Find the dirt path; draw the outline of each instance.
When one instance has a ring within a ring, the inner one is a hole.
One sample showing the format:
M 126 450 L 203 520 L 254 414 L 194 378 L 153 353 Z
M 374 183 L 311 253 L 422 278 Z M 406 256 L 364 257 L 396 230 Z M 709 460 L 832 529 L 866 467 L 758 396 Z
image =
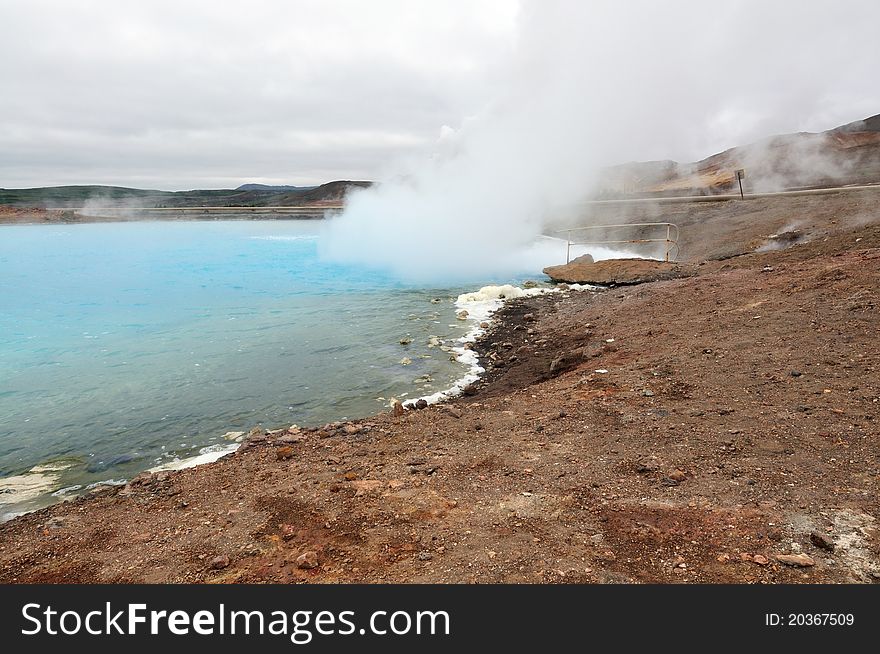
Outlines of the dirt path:
M 262 436 L 234 456 L 196 469 L 142 476 L 127 487 L 35 512 L 0 526 L 0 581 L 5 582 L 700 582 L 875 582 L 880 574 L 878 483 L 880 476 L 880 226 L 860 226 L 787 249 L 702 263 L 693 277 L 591 293 L 570 292 L 508 303 L 499 326 L 480 346 L 485 361 L 494 363 L 477 389 L 454 403 L 291 434 Z

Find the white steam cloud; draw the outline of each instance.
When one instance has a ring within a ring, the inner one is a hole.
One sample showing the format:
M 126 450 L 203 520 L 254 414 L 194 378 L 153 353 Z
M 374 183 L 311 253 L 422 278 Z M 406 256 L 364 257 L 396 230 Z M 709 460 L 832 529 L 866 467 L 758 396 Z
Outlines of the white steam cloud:
M 687 1 L 664 3 L 642 0 L 599 2 L 524 2 L 519 13 L 516 52 L 502 74 L 505 91 L 493 104 L 455 130 L 444 128 L 435 152 L 421 161 L 400 163 L 375 188 L 351 194 L 346 212 L 329 222 L 321 247 L 325 258 L 386 268 L 405 278 L 424 281 L 463 276 L 497 275 L 540 269 L 547 253 L 531 246 L 547 218 L 586 197 L 601 167 L 634 159 L 685 157 L 698 150 L 708 154 L 769 134 L 809 128 L 847 116 L 846 121 L 863 118 L 880 110 L 880 91 L 872 85 L 880 50 L 875 28 L 880 22 L 880 4 L 850 1 L 769 2 L 746 0 L 711 3 Z

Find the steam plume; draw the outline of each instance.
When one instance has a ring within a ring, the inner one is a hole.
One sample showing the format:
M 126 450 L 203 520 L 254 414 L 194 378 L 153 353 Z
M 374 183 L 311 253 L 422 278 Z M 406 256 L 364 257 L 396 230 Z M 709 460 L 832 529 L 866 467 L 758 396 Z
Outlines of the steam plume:
M 492 105 L 454 131 L 446 127 L 434 153 L 423 161 L 399 166 L 374 188 L 351 195 L 345 214 L 330 222 L 321 248 L 326 258 L 388 268 L 405 278 L 425 280 L 455 276 L 502 275 L 552 262 L 529 261 L 524 249 L 538 235 L 547 216 L 586 197 L 600 167 L 632 159 L 703 155 L 778 131 L 791 131 L 841 114 L 841 105 L 852 110 L 851 119 L 868 116 L 880 101 L 880 92 L 866 87 L 865 96 L 846 95 L 839 89 L 851 89 L 852 76 L 862 74 L 867 83 L 880 53 L 873 27 L 880 18 L 880 6 L 873 3 L 812 1 L 794 5 L 746 0 L 711 4 L 689 1 L 661 3 L 643 0 L 631 2 L 526 2 L 521 6 L 515 54 L 503 74 L 504 90 Z M 812 60 L 821 59 L 823 70 L 839 71 L 839 77 L 816 77 Z M 835 28 L 828 16 L 841 16 L 847 27 Z M 857 61 L 847 54 L 855 49 L 862 53 Z

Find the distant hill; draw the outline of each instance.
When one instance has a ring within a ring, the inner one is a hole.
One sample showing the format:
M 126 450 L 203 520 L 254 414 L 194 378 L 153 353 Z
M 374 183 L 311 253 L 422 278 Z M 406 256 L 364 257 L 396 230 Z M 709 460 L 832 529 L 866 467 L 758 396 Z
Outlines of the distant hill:
M 681 163 L 673 161 L 633 162 L 605 169 L 594 190 L 595 196 L 608 198 L 653 195 L 684 195 L 729 193 L 738 189 L 735 173 L 737 169 L 745 169 L 745 192 L 770 192 L 789 188 L 831 186 L 846 184 L 867 184 L 880 182 L 880 114 L 819 133 L 802 132 L 775 136 L 750 144 L 733 148 L 693 163 Z
M 880 114 L 874 116 L 847 124 L 830 131 L 837 132 L 880 132 Z
M 373 183 L 369 181 L 345 181 L 330 182 L 317 187 L 313 187 L 309 189 L 302 189 L 304 192 L 292 199 L 296 199 L 305 202 L 342 202 L 350 191 L 359 188 L 369 188 Z
M 284 192 L 303 190 L 309 190 L 317 187 L 315 186 L 307 186 L 301 187 L 289 185 L 268 185 L 253 183 L 249 183 L 241 185 L 234 190 L 239 191 L 261 191 Z
M 373 182 L 363 181 L 338 180 L 314 187 L 280 187 L 286 191 L 260 185 L 246 185 L 237 189 L 192 190 L 186 191 L 166 191 L 95 185 L 58 186 L 21 189 L 0 189 L 0 205 L 19 207 L 60 208 L 106 207 L 111 208 L 221 206 L 239 207 L 280 206 L 322 206 L 340 204 L 351 189 L 369 187 Z M 244 186 L 255 186 L 259 188 L 244 188 Z

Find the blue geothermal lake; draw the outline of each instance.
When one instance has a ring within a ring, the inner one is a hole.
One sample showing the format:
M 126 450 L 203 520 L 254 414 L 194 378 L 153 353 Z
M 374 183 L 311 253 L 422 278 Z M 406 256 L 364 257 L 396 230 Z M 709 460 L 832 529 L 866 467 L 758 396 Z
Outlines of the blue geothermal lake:
M 457 339 L 473 325 L 455 318 L 454 298 L 491 280 L 440 288 L 414 288 L 380 272 L 322 262 L 316 249 L 320 223 L 305 221 L 226 221 L 218 222 L 148 222 L 0 227 L 0 516 L 45 504 L 108 480 L 123 481 L 148 468 L 234 447 L 223 434 L 263 426 L 309 425 L 383 411 L 389 398 L 419 397 L 447 388 L 468 370 L 445 352 L 427 346 L 429 336 Z

